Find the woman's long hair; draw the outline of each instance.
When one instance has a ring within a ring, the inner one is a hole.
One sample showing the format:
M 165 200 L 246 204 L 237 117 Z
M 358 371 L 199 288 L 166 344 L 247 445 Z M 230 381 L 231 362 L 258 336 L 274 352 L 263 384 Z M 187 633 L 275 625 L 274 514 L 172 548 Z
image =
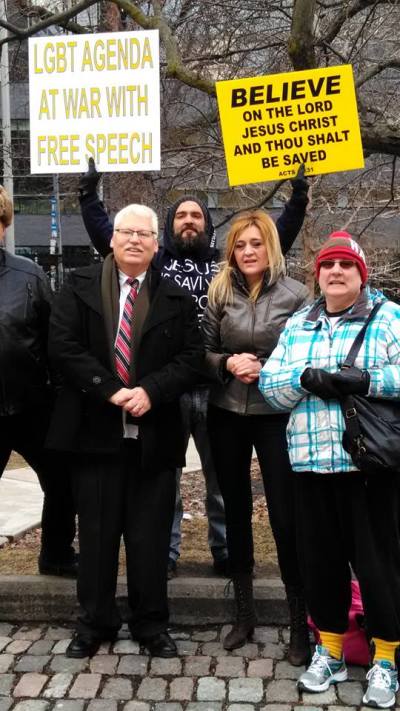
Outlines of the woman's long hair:
M 232 281 L 232 272 L 238 269 L 234 252 L 236 243 L 241 234 L 249 227 L 254 226 L 258 229 L 267 251 L 268 259 L 268 270 L 269 276 L 268 285 L 275 283 L 280 276 L 285 274 L 285 263 L 276 226 L 270 216 L 262 209 L 243 211 L 232 223 L 227 235 L 225 250 L 225 260 L 221 265 L 220 271 L 211 282 L 208 294 L 208 298 L 212 306 L 221 305 L 232 302 L 233 298 Z M 250 300 L 256 302 L 264 282 L 264 273 L 257 282 L 250 288 L 249 295 Z
M 11 224 L 13 216 L 13 205 L 11 200 L 8 194 L 2 185 L 0 185 L 0 222 L 7 228 Z

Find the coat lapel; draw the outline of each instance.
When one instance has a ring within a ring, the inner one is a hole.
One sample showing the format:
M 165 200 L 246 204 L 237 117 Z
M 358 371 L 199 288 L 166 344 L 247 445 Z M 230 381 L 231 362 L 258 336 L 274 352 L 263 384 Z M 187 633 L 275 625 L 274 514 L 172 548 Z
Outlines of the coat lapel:
M 102 310 L 111 366 L 115 376 L 117 374 L 115 355 L 115 342 L 117 335 L 119 316 L 119 306 L 120 290 L 118 274 L 112 253 L 106 257 L 104 262 L 101 277 L 101 294 Z
M 113 336 L 108 330 L 103 308 L 102 297 L 102 284 L 101 284 L 103 269 L 103 265 L 94 265 L 93 267 L 75 271 L 71 280 L 71 285 L 75 293 L 90 310 L 95 313 L 97 317 L 98 328 L 102 333 L 100 337 L 104 337 L 104 346 L 108 354 L 109 364 L 111 370 L 116 374 L 115 369 L 115 361 L 113 353 Z
M 101 286 L 100 281 L 101 279 L 102 265 L 95 265 L 94 267 L 82 270 L 76 270 L 71 281 L 71 285 L 74 291 L 80 299 L 99 315 L 103 317 L 103 312 L 101 298 Z

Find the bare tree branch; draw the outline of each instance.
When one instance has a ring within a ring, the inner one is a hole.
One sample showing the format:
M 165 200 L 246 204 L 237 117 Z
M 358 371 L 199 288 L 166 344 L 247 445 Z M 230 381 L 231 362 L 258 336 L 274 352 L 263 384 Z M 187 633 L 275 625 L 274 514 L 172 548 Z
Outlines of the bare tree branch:
M 399 121 L 391 125 L 388 121 L 377 120 L 373 124 L 365 123 L 361 128 L 362 139 L 364 150 L 367 154 L 372 153 L 385 153 L 389 155 L 400 156 L 400 140 Z
M 378 63 L 374 66 L 370 68 L 362 75 L 357 79 L 355 83 L 357 88 L 361 86 L 378 74 L 384 71 L 389 68 L 393 68 L 400 69 L 400 57 L 394 57 L 394 58 Z
M 97 3 L 97 0 L 82 0 L 69 9 L 63 12 L 57 13 L 46 13 L 47 17 L 43 20 L 28 28 L 24 29 L 0 20 L 0 25 L 12 33 L 13 36 L 5 38 L 0 41 L 0 46 L 11 40 L 22 40 L 32 36 L 54 25 L 65 27 L 71 18 L 76 17 L 76 15 Z M 75 24 L 73 25 L 75 33 L 82 33 L 87 32 L 87 29 Z M 67 28 L 73 30 L 70 24 Z
M 129 0 L 112 0 L 121 8 L 123 8 L 132 19 L 144 29 L 159 29 L 160 35 L 165 49 L 167 62 L 166 73 L 168 77 L 177 79 L 187 85 L 211 95 L 215 95 L 215 83 L 202 78 L 195 73 L 186 68 L 181 58 L 176 40 L 166 19 L 165 15 L 162 14 L 161 4 L 153 0 L 154 16 L 147 16 Z
M 278 191 L 285 181 L 283 180 L 276 183 L 272 189 L 256 204 L 250 204 L 246 206 L 252 209 L 260 208 L 264 206 Z M 231 211 L 225 218 L 215 225 L 216 228 L 219 228 L 223 226 L 244 209 L 246 209 L 246 207 L 242 205 L 239 209 Z
M 365 14 L 363 21 L 361 25 L 355 35 L 353 39 L 352 46 L 349 52 L 348 51 L 346 62 L 350 63 L 352 55 L 359 46 L 359 41 L 364 35 L 365 31 L 373 17 L 380 0 L 375 0 L 375 4 L 371 8 L 369 12 Z
M 347 63 L 347 58 L 339 51 L 330 44 L 322 40 L 321 40 L 315 44 L 317 45 L 317 44 L 321 46 L 324 50 L 329 50 L 329 51 L 332 55 L 336 57 L 343 63 Z
M 240 54 L 245 54 L 253 52 L 259 52 L 264 50 L 282 46 L 282 42 L 280 41 L 257 46 L 240 48 L 233 50 L 212 54 L 202 56 L 184 57 L 184 62 L 204 62 L 223 59 L 224 61 L 228 58 Z
M 384 212 L 390 204 L 394 201 L 395 197 L 394 187 L 395 181 L 395 173 L 397 157 L 394 157 L 392 164 L 392 171 L 390 191 L 390 198 L 382 208 L 376 212 L 368 223 L 364 227 L 358 235 L 359 239 L 363 234 L 377 218 L 380 214 Z
M 367 8 L 376 4 L 376 0 L 355 0 L 349 5 L 340 2 L 342 8 L 330 25 L 330 27 L 324 29 L 323 36 L 323 42 L 331 43 L 337 36 L 345 22 L 346 22 L 353 17 Z M 399 5 L 400 0 L 390 0 L 390 5 Z

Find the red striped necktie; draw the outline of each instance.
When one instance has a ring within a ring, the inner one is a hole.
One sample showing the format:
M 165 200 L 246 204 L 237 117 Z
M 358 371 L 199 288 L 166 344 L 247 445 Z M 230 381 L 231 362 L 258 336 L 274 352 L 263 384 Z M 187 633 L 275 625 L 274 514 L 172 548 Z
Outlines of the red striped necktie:
M 120 379 L 128 387 L 130 379 L 129 373 L 130 368 L 132 333 L 132 315 L 133 305 L 138 293 L 139 280 L 131 278 L 126 281 L 131 287 L 130 291 L 126 299 L 115 345 L 115 355 L 116 369 Z

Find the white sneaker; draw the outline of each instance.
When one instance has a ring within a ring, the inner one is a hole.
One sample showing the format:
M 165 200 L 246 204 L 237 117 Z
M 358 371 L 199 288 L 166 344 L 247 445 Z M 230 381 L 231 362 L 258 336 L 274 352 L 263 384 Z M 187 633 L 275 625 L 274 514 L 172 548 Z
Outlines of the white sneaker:
M 332 683 L 338 683 L 347 679 L 347 669 L 343 658 L 339 660 L 330 656 L 327 648 L 317 645 L 311 662 L 308 668 L 299 678 L 297 684 L 299 689 L 314 692 L 321 692 L 327 690 Z
M 368 672 L 366 678 L 368 681 L 368 687 L 363 699 L 363 703 L 369 706 L 377 708 L 389 708 L 395 705 L 396 697 L 396 693 L 399 688 L 397 668 L 386 660 L 378 660 Z

